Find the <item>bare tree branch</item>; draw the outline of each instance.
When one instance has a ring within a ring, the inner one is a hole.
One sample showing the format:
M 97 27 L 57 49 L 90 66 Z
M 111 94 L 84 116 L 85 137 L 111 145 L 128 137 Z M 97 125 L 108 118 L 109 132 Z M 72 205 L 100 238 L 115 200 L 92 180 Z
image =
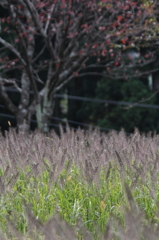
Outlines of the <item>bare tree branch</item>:
M 0 80 L 3 85 L 7 84 L 11 84 L 20 92 L 23 90 L 17 85 L 16 80 L 17 79 L 9 79 L 1 78 Z
M 51 23 L 51 19 L 55 6 L 55 4 L 52 4 L 50 11 L 48 14 L 47 21 L 44 29 L 45 35 L 47 35 L 47 31 Z
M 30 11 L 30 13 L 35 24 L 35 25 L 45 39 L 47 35 L 46 35 L 44 30 L 43 27 L 43 26 L 39 18 L 38 13 L 35 7 L 35 6 L 31 1 L 27 0 L 23 0 L 27 6 L 29 11 Z
M 26 64 L 24 60 L 21 55 L 16 48 L 5 40 L 0 37 L 0 43 L 1 43 L 8 49 L 16 55 L 19 59 L 23 65 L 24 66 L 26 66 Z

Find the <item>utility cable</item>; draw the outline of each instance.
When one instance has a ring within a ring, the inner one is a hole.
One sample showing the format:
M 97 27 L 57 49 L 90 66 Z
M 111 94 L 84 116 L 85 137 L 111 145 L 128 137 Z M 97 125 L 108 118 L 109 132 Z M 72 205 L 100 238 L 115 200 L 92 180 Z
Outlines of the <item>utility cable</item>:
M 91 102 L 102 103 L 118 105 L 127 105 L 131 107 L 139 107 L 155 109 L 159 109 L 159 106 L 158 105 L 150 104 L 146 104 L 130 102 L 122 101 L 108 100 L 102 99 L 92 98 L 77 96 L 70 95 L 64 94 L 55 94 L 55 97 L 60 98 L 65 98 L 67 97 L 69 99 L 81 101 L 86 101 Z M 6 89 L 6 91 L 11 92 L 18 92 L 18 90 L 14 89 Z M 33 91 L 30 91 L 31 94 L 33 94 Z

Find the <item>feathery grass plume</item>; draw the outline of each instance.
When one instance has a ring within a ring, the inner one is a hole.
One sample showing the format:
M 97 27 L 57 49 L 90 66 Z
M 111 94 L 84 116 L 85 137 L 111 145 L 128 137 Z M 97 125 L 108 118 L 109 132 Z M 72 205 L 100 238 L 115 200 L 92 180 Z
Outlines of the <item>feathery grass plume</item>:
M 157 135 L 141 135 L 136 129 L 134 134 L 127 136 L 123 130 L 119 133 L 113 131 L 107 134 L 101 133 L 97 130 L 84 131 L 80 129 L 74 131 L 67 126 L 66 132 L 61 129 L 61 135 L 57 135 L 53 130 L 47 137 L 37 131 L 27 134 L 17 134 L 13 128 L 7 133 L 5 137 L 0 136 L 0 224 L 4 235 L 4 239 L 24 239 L 29 240 L 40 239 L 84 239 L 119 240 L 158 239 L 159 233 L 159 213 L 158 202 L 159 190 L 158 185 L 159 177 L 158 154 L 159 139 Z M 30 204 L 30 208 L 25 211 L 24 204 L 24 200 L 26 205 Z

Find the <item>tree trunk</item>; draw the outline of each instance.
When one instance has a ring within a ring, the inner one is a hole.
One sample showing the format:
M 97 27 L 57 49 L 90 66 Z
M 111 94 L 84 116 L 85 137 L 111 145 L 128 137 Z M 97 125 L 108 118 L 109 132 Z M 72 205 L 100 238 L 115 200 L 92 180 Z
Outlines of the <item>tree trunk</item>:
M 17 128 L 19 133 L 22 132 L 24 133 L 28 133 L 30 129 L 31 118 L 28 113 L 26 109 L 22 109 L 24 110 L 19 111 L 16 116 L 17 124 Z
M 35 111 L 35 109 L 34 104 L 31 108 L 30 99 L 30 81 L 27 73 L 25 69 L 24 69 L 22 73 L 21 82 L 21 97 L 16 116 L 17 122 L 17 126 L 18 132 L 23 132 L 28 133 L 30 129 L 31 117 Z
M 51 99 L 48 98 L 48 89 L 46 89 L 41 103 L 38 103 L 36 106 L 36 114 L 38 129 L 40 129 L 40 131 L 46 134 L 49 132 L 50 128 L 51 119 L 53 114 L 55 102 L 52 95 Z

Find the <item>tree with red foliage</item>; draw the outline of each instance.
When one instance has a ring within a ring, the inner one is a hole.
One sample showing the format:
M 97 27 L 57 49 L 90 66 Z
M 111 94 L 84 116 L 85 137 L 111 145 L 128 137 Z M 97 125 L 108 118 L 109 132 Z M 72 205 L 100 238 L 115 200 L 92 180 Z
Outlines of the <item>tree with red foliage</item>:
M 8 109 L 16 116 L 18 128 L 23 131 L 29 130 L 32 115 L 36 113 L 38 128 L 43 132 L 48 132 L 50 123 L 54 108 L 55 96 L 56 92 L 73 79 L 83 75 L 85 70 L 87 74 L 99 74 L 94 70 L 100 68 L 108 74 L 116 75 L 124 72 L 137 65 L 144 65 L 152 60 L 153 56 L 152 53 L 146 53 L 145 57 L 138 56 L 135 62 L 131 55 L 127 56 L 124 52 L 127 49 L 138 46 L 151 44 L 157 40 L 156 34 L 157 24 L 154 12 L 155 2 L 149 0 L 144 3 L 144 1 L 126 0 L 55 0 L 1 0 L 0 6 L 8 11 L 8 15 L 1 19 L 2 37 L 0 37 L 0 68 L 2 73 L 0 79 L 0 95 Z M 15 106 L 7 94 L 7 86 L 12 86 L 20 92 L 20 98 L 19 107 Z M 97 61 L 92 64 L 89 60 L 92 56 Z M 10 53 L 6 57 L 6 50 Z M 119 71 L 112 71 L 115 67 Z M 30 94 L 32 89 L 33 95 Z

